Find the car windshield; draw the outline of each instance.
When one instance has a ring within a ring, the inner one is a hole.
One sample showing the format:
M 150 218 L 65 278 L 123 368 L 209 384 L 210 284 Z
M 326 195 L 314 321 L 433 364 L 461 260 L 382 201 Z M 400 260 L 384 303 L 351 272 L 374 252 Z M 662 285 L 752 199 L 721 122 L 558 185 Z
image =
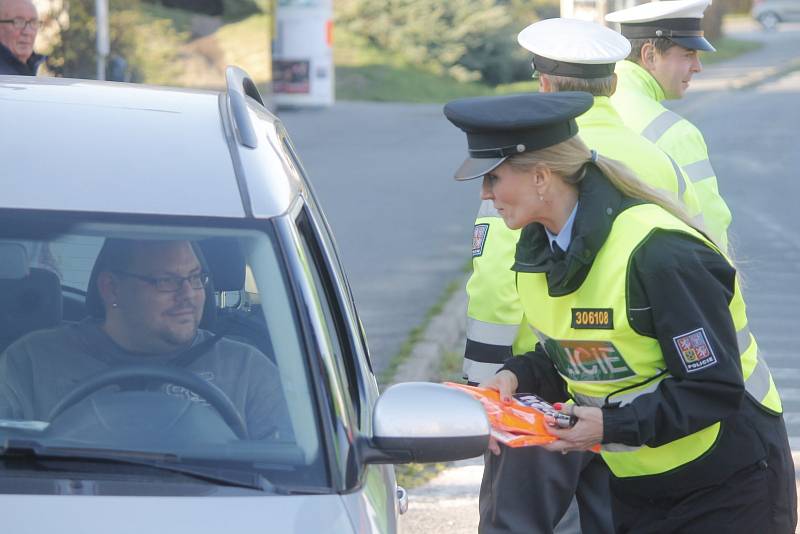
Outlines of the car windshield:
M 329 485 L 304 347 L 286 271 L 269 224 L 260 229 L 150 225 L 114 222 L 78 221 L 74 219 L 33 231 L 20 224 L 18 234 L 6 227 L 0 240 L 0 490 L 19 485 L 19 464 L 6 461 L 12 454 L 35 458 L 28 472 L 44 477 L 49 469 L 40 462 L 71 460 L 68 470 L 85 471 L 84 463 L 107 484 L 120 484 L 133 477 L 141 485 L 142 469 L 162 483 L 181 473 L 194 478 L 192 484 L 248 480 L 244 487 L 300 491 Z M 18 481 L 8 482 L 11 470 Z

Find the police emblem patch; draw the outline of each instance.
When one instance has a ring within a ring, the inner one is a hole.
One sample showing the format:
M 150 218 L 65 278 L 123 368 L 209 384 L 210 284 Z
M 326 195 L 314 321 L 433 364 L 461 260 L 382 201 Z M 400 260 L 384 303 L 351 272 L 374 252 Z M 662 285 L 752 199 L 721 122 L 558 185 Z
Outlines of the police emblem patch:
M 716 364 L 717 360 L 711 348 L 703 328 L 702 328 L 674 337 L 673 341 L 681 357 L 681 361 L 688 372 L 695 372 Z
M 488 233 L 489 225 L 488 223 L 484 223 L 480 224 L 476 224 L 474 227 L 472 245 L 472 257 L 477 257 L 482 255 L 483 250 L 486 239 Z

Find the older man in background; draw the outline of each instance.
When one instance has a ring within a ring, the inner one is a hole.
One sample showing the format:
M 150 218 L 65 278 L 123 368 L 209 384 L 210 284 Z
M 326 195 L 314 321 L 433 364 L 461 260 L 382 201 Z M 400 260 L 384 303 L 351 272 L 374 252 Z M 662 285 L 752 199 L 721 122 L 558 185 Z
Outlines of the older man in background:
M 0 0 L 0 74 L 35 76 L 39 67 L 44 60 L 44 56 L 34 53 L 33 48 L 40 24 L 36 8 L 30 0 Z

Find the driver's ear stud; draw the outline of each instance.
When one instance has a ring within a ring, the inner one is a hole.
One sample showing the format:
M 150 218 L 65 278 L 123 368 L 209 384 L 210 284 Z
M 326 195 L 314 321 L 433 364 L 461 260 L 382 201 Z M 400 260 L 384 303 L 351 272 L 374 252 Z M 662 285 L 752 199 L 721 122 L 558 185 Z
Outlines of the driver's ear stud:
M 111 304 L 112 308 L 118 308 L 118 303 L 116 302 L 114 302 Z

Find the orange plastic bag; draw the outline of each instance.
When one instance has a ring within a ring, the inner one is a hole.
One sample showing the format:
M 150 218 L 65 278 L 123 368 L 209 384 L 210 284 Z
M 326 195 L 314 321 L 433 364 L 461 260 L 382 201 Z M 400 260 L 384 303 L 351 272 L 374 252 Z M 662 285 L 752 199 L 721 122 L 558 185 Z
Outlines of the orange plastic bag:
M 548 427 L 555 424 L 555 419 L 567 417 L 544 400 L 534 395 L 528 394 L 515 394 L 511 403 L 502 403 L 497 391 L 490 389 L 449 382 L 445 382 L 444 385 L 464 391 L 482 403 L 492 427 L 492 436 L 499 442 L 510 447 L 517 447 L 543 445 L 554 442 L 559 439 L 548 432 Z M 599 452 L 599 445 L 592 448 L 593 452 Z

